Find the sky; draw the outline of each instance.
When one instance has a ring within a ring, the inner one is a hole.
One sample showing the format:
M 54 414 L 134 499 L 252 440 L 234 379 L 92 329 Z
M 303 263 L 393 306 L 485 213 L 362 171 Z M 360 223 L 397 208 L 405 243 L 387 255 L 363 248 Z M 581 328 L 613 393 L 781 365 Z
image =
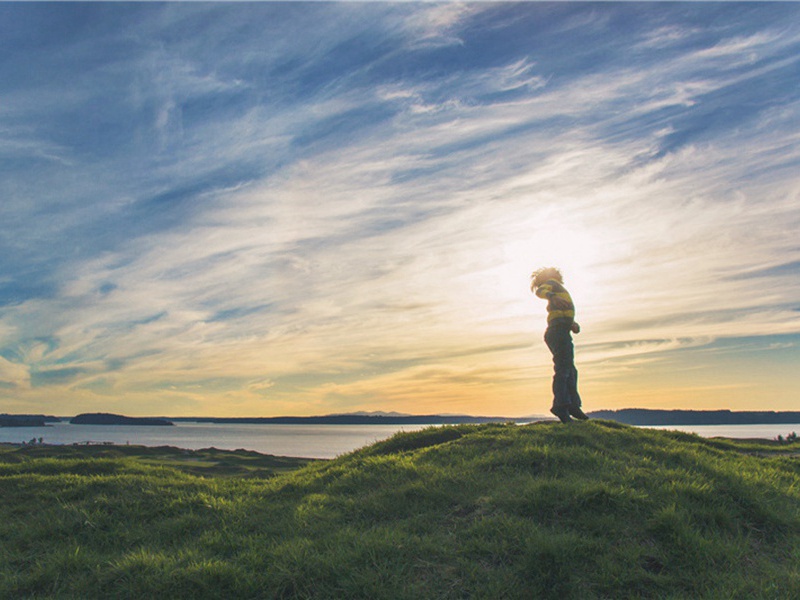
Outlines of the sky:
M 0 3 L 0 7 L 0 412 L 69 415 L 88 412 L 175 416 L 277 416 L 371 411 L 518 416 L 546 414 L 551 404 L 552 361 L 544 342 L 546 304 L 531 294 L 529 276 L 539 266 L 559 266 L 577 307 L 576 361 L 585 410 L 637 408 L 800 410 L 800 3 L 480 3 L 362 2 L 272 3 Z

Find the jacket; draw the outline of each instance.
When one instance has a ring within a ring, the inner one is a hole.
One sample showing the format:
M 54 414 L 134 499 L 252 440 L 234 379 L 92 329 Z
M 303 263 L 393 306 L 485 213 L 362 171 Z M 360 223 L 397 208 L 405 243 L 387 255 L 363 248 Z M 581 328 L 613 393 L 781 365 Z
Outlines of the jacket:
M 538 297 L 549 300 L 547 305 L 548 316 L 547 320 L 549 324 L 557 319 L 563 319 L 571 324 L 574 319 L 575 313 L 575 306 L 569 293 L 563 285 L 554 279 L 550 279 L 543 284 L 536 288 L 535 293 Z M 556 308 L 553 302 L 553 298 L 560 298 L 567 301 L 570 306 L 567 308 Z

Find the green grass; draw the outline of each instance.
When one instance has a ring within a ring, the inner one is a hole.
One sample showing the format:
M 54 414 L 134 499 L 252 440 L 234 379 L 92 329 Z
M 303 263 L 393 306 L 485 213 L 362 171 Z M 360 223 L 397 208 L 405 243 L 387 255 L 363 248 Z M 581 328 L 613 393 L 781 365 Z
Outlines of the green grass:
M 55 459 L 61 462 L 53 463 L 44 460 L 37 463 L 40 467 L 46 464 L 65 464 L 63 460 L 102 459 L 106 461 L 126 458 L 138 463 L 156 466 L 169 466 L 184 472 L 204 476 L 253 477 L 263 478 L 299 468 L 315 461 L 311 459 L 275 456 L 244 450 L 227 451 L 210 448 L 192 451 L 168 446 L 151 447 L 124 445 L 90 445 L 56 446 L 45 445 L 17 446 L 0 444 L 0 463 L 14 463 L 39 459 Z M 89 462 L 88 465 L 99 465 L 103 462 Z
M 0 448 L 0 598 L 561 598 L 755 598 L 794 599 L 800 596 L 800 446 L 748 441 L 710 440 L 687 434 L 637 429 L 599 420 L 569 425 L 463 425 L 402 434 L 331 461 L 296 461 L 252 454 L 117 447 L 100 449 Z

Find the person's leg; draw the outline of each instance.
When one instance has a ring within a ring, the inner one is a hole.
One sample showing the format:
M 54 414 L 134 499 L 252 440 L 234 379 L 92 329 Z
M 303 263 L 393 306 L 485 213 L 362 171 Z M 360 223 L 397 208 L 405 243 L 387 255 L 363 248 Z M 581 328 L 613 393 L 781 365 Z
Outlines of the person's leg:
M 568 390 L 570 399 L 569 410 L 569 414 L 573 417 L 580 420 L 586 420 L 590 418 L 581 410 L 582 402 L 577 388 L 578 378 L 578 372 L 574 365 L 574 345 L 572 348 L 572 362 L 568 384 Z
M 581 409 L 582 402 L 577 387 L 578 373 L 574 363 L 574 346 L 569 328 L 560 326 L 548 328 L 545 339 L 553 355 L 555 374 L 554 372 L 553 386 L 554 398 L 552 412 L 563 422 L 569 422 L 570 416 L 584 421 L 589 418 Z
M 573 362 L 573 364 L 570 370 L 570 375 L 568 379 L 568 389 L 570 400 L 570 405 L 579 407 L 583 404 L 577 389 L 578 373 Z
M 554 374 L 552 386 L 553 394 L 553 405 L 550 411 L 563 422 L 570 422 L 569 407 L 571 403 L 570 392 L 570 381 L 572 374 L 572 364 L 573 348 L 570 334 L 568 329 L 562 326 L 550 326 L 545 333 L 545 341 L 553 356 Z

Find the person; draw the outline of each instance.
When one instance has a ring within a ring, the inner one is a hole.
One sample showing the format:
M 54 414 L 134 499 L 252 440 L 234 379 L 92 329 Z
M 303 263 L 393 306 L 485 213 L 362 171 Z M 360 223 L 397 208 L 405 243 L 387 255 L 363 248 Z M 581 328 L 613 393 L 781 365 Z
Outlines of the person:
M 553 355 L 554 373 L 552 388 L 554 397 L 551 412 L 563 423 L 568 423 L 574 418 L 585 421 L 588 417 L 581 409 L 582 402 L 577 388 L 578 373 L 574 363 L 574 348 L 571 333 L 580 333 L 580 325 L 574 320 L 575 308 L 572 298 L 563 284 L 562 273 L 556 268 L 548 267 L 535 270 L 531 276 L 531 290 L 537 296 L 548 301 L 547 308 L 547 328 L 543 339 Z

